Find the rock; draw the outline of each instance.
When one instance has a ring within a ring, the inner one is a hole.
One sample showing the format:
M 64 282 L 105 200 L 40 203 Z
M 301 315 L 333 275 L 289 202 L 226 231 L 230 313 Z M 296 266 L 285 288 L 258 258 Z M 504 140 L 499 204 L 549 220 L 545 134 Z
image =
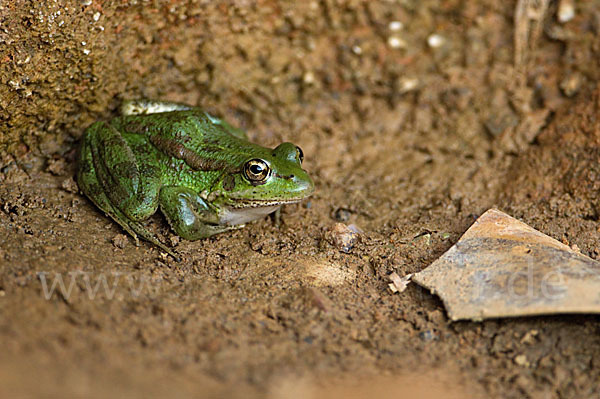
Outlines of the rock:
M 388 287 L 392 293 L 400 293 L 405 291 L 413 275 L 414 274 L 409 274 L 401 277 L 395 272 L 394 272 L 387 276 L 390 281 Z
M 581 87 L 584 80 L 584 76 L 580 73 L 576 72 L 572 72 L 567 74 L 561 81 L 559 85 L 561 90 L 564 94 L 564 95 L 568 97 L 572 97 L 578 93 Z
M 413 276 L 412 281 L 439 295 L 443 301 L 450 319 L 454 321 L 463 319 L 480 320 L 488 318 L 565 313 L 600 313 L 600 303 L 597 296 L 600 291 L 600 263 L 572 249 L 568 246 L 497 210 L 491 209 L 481 215 L 454 246 L 427 268 Z
M 117 234 L 117 235 L 113 237 L 112 242 L 115 247 L 118 248 L 122 249 L 126 246 L 128 241 L 128 237 L 126 235 L 122 234 Z
M 348 226 L 342 223 L 336 223 L 328 233 L 327 236 L 330 242 L 337 248 L 342 252 L 349 253 L 359 238 L 359 237 L 362 232 L 362 230 L 353 224 Z
M 573 19 L 575 15 L 575 7 L 574 0 L 560 0 L 558 6 L 557 14 L 557 18 L 560 23 L 565 23 Z
M 65 175 L 66 173 L 67 165 L 65 160 L 61 158 L 57 158 L 59 159 L 50 159 L 48 162 L 46 170 L 53 175 L 58 176 Z
M 66 179 L 61 183 L 61 188 L 66 191 L 72 193 L 77 193 L 79 190 L 79 188 L 73 177 L 70 177 Z

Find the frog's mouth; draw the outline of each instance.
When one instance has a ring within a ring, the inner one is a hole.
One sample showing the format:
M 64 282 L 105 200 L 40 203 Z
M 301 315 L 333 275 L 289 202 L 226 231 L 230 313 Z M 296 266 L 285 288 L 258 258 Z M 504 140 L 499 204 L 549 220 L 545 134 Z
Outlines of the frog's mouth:
M 248 199 L 235 199 L 235 202 L 228 204 L 227 207 L 231 209 L 236 209 L 259 208 L 277 206 L 296 203 L 302 201 L 305 197 L 299 198 L 284 199 L 272 200 Z

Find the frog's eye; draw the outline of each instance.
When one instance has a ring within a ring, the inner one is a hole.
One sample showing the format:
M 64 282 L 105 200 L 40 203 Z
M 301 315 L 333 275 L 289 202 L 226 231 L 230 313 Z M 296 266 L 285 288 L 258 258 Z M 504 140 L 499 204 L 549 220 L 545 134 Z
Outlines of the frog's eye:
M 259 159 L 253 159 L 249 161 L 244 165 L 243 172 L 245 176 L 251 183 L 256 184 L 261 184 L 266 181 L 270 174 L 271 170 L 267 162 L 263 160 Z
M 303 162 L 304 156 L 302 149 L 298 146 L 296 146 L 297 159 L 299 160 L 300 164 Z

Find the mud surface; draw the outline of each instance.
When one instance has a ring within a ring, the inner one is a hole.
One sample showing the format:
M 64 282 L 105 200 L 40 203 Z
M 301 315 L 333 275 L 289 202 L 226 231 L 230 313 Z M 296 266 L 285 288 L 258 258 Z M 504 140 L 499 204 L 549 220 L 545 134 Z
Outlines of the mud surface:
M 401 276 L 424 269 L 449 248 L 479 215 L 493 205 L 593 258 L 600 256 L 598 218 L 600 134 L 598 75 L 600 14 L 597 1 L 578 1 L 575 19 L 560 25 L 552 2 L 537 40 L 531 34 L 515 65 L 515 2 L 409 1 L 228 1 L 77 1 L 35 2 L 17 0 L 0 4 L 0 394 L 16 393 L 105 396 L 119 392 L 141 397 L 151 394 L 191 395 L 339 397 L 375 390 L 377 394 L 438 395 L 545 398 L 598 396 L 600 333 L 598 316 L 563 316 L 449 323 L 440 300 L 412 283 L 404 293 L 391 294 L 387 275 L 394 272 Z M 158 98 L 197 104 L 249 130 L 252 140 L 271 147 L 285 140 L 301 145 L 318 191 L 307 203 L 285 207 L 279 227 L 270 217 L 242 229 L 194 243 L 176 238 L 158 214 L 148 224 L 185 258 L 179 263 L 144 242 L 139 247 L 79 193 L 73 179 L 76 141 L 93 120 L 111 117 L 122 98 Z M 336 243 L 336 224 L 356 224 L 364 233 L 346 254 Z

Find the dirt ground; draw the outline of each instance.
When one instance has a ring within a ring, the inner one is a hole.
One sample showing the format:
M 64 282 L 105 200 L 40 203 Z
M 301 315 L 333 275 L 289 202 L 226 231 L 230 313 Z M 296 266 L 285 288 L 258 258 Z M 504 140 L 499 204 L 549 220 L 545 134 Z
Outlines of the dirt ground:
M 0 3 L 0 396 L 106 396 L 119 393 L 135 397 L 161 396 L 282 397 L 427 397 L 590 398 L 600 395 L 600 325 L 598 316 L 576 315 L 449 323 L 440 299 L 412 283 L 404 293 L 390 293 L 387 276 L 394 271 L 401 276 L 422 270 L 447 250 L 483 211 L 494 206 L 594 258 L 599 258 L 600 120 L 600 2 L 578 0 L 574 19 L 561 24 L 557 18 L 557 2 L 551 2 L 542 19 L 532 11 L 515 25 L 516 2 L 440 0 L 190 1 L 15 0 Z M 197 104 L 249 130 L 252 141 L 271 146 L 289 140 L 304 148 L 306 167 L 318 187 L 311 200 L 284 208 L 280 226 L 270 217 L 238 230 L 195 243 L 175 237 L 159 214 L 148 224 L 184 257 L 180 263 L 143 241 L 139 247 L 80 193 L 73 179 L 78 138 L 92 121 L 113 117 L 121 100 L 144 97 Z M 365 233 L 347 254 L 332 242 L 332 229 L 337 222 L 356 225 Z

